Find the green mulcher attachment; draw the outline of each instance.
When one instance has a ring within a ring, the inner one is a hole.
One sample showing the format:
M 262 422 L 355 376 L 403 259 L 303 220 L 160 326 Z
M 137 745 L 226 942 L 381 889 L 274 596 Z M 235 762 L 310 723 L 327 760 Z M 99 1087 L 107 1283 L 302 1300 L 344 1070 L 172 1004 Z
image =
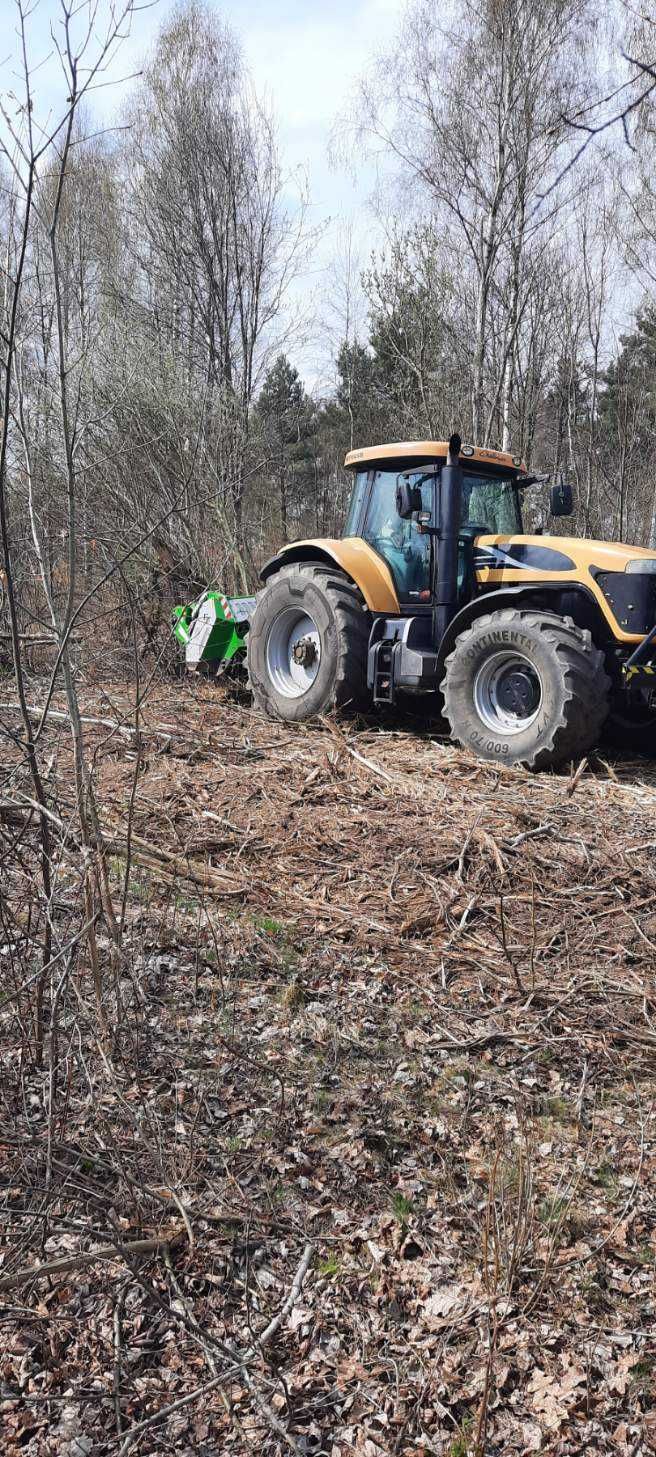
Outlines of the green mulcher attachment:
M 255 605 L 255 597 L 229 598 L 219 592 L 208 589 L 193 604 L 174 607 L 173 612 L 173 633 L 184 649 L 186 666 L 193 671 L 203 664 L 222 672 L 230 665 L 244 661 L 246 653 L 246 637 Z

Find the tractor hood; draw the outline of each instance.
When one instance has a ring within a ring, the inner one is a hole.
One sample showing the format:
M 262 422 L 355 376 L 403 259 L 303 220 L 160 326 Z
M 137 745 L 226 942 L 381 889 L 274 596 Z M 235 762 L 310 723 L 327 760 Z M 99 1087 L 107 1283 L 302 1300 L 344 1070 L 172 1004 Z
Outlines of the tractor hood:
M 485 563 L 491 567 L 493 558 L 496 569 L 528 570 L 545 574 L 595 569 L 619 572 L 624 571 L 630 560 L 656 560 L 656 547 L 652 550 L 636 546 L 587 539 L 542 535 L 486 535 L 476 537 L 475 550 L 477 571 L 482 569 Z
M 607 570 L 622 571 L 629 560 L 656 559 L 656 548 L 652 549 L 620 543 L 605 542 L 587 538 L 544 537 L 526 538 L 538 544 L 545 541 L 552 543 L 573 556 L 575 560 L 581 560 L 581 554 L 588 555 L 601 567 Z
M 583 588 L 595 598 L 616 639 L 623 641 L 635 641 L 646 633 L 656 618 L 656 549 L 586 539 L 541 535 L 499 535 L 479 535 L 474 542 L 474 566 L 480 586 L 550 581 Z

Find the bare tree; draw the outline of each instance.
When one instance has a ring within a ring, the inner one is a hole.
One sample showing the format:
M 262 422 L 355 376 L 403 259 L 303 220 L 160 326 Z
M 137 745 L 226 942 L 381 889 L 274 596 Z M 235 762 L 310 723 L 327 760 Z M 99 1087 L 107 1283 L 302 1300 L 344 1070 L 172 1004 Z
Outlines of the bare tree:
M 502 433 L 509 444 L 518 333 L 531 275 L 540 262 L 535 238 L 552 224 L 561 199 L 538 211 L 535 204 L 561 165 L 570 134 L 562 118 L 563 102 L 577 90 L 583 38 L 593 35 L 593 14 L 586 0 L 545 0 L 539 5 L 520 0 L 478 6 L 462 0 L 445 19 L 433 0 L 417 0 L 406 16 L 395 51 L 380 60 L 362 86 L 358 97 L 356 131 L 374 140 L 400 164 L 405 185 L 404 200 L 420 213 L 426 211 L 453 251 L 453 270 L 473 280 L 471 392 L 470 425 L 476 439 L 488 440 L 496 418 L 498 399 L 502 400 Z M 504 342 L 492 388 L 485 378 L 492 311 L 504 292 Z
M 19 0 L 15 5 L 24 88 L 18 106 L 18 122 L 5 105 L 0 148 L 12 185 L 8 233 L 3 340 L 3 413 L 0 446 L 0 534 L 7 591 L 14 674 L 22 722 L 22 736 L 15 741 L 28 766 L 40 823 L 44 931 L 35 1020 L 35 1054 L 42 1058 L 44 1000 L 51 969 L 62 953 L 54 956 L 52 814 L 48 806 L 38 747 L 59 672 L 63 675 L 72 737 L 75 787 L 79 831 L 84 851 L 84 927 L 76 939 L 87 946 L 101 1031 L 106 1032 L 96 932 L 97 917 L 103 917 L 114 942 L 118 935 L 108 882 L 106 860 L 93 789 L 85 758 L 83 731 L 71 654 L 71 635 L 79 611 L 78 580 L 80 485 L 76 374 L 69 351 L 71 301 L 67 292 L 61 254 L 65 194 L 79 109 L 122 36 L 132 10 L 132 0 L 100 17 L 93 5 L 77 8 L 63 0 L 53 37 L 65 83 L 66 105 L 57 123 L 40 126 L 35 108 L 28 31 L 31 11 Z M 33 545 L 46 607 L 54 667 L 43 710 L 36 725 L 26 699 L 20 613 L 11 512 L 9 467 L 16 464 L 17 450 L 12 431 L 20 445 L 26 479 Z M 40 353 L 42 383 L 50 353 L 57 404 L 59 461 L 56 471 L 66 550 L 61 566 L 62 591 L 57 598 L 48 552 L 37 517 L 33 491 L 33 437 L 28 425 L 24 386 L 24 357 Z M 26 283 L 29 275 L 38 292 L 27 300 Z M 42 242 L 47 249 L 48 279 L 45 283 Z M 80 294 L 78 323 L 87 317 Z M 40 336 L 41 350 L 33 347 L 34 335 Z
M 293 217 L 284 204 L 284 179 L 279 159 L 273 119 L 251 88 L 234 35 L 201 0 L 178 6 L 164 27 L 130 113 L 133 125 L 129 161 L 132 176 L 131 201 L 138 257 L 137 303 L 142 305 L 144 321 L 156 329 L 162 362 L 171 357 L 185 370 L 192 391 L 206 384 L 213 398 L 220 399 L 228 447 L 222 463 L 226 504 L 232 512 L 237 553 L 244 556 L 243 510 L 250 407 L 280 323 L 289 287 L 305 247 L 303 196 Z

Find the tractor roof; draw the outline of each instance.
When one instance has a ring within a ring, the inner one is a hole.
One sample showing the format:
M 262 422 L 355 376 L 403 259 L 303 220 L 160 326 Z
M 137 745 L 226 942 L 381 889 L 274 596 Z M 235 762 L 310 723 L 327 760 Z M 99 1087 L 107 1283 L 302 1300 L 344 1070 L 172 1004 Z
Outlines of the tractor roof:
M 345 459 L 345 466 L 350 469 L 387 463 L 399 467 L 415 461 L 419 465 L 447 457 L 448 441 L 421 441 L 398 442 L 363 448 L 349 452 Z M 465 445 L 461 448 L 461 458 L 468 461 L 525 473 L 527 467 L 520 458 L 501 451 Z

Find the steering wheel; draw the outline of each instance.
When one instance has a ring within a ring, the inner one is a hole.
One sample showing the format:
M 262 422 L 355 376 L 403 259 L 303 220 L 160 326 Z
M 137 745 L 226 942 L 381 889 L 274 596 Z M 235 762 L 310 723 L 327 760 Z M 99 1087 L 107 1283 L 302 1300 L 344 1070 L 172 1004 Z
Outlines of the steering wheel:
M 381 555 L 385 556 L 387 550 L 391 549 L 395 552 L 402 553 L 405 560 L 408 560 L 417 554 L 411 540 L 403 540 L 396 542 L 393 537 L 381 535 L 371 538 L 371 544 L 380 551 Z

